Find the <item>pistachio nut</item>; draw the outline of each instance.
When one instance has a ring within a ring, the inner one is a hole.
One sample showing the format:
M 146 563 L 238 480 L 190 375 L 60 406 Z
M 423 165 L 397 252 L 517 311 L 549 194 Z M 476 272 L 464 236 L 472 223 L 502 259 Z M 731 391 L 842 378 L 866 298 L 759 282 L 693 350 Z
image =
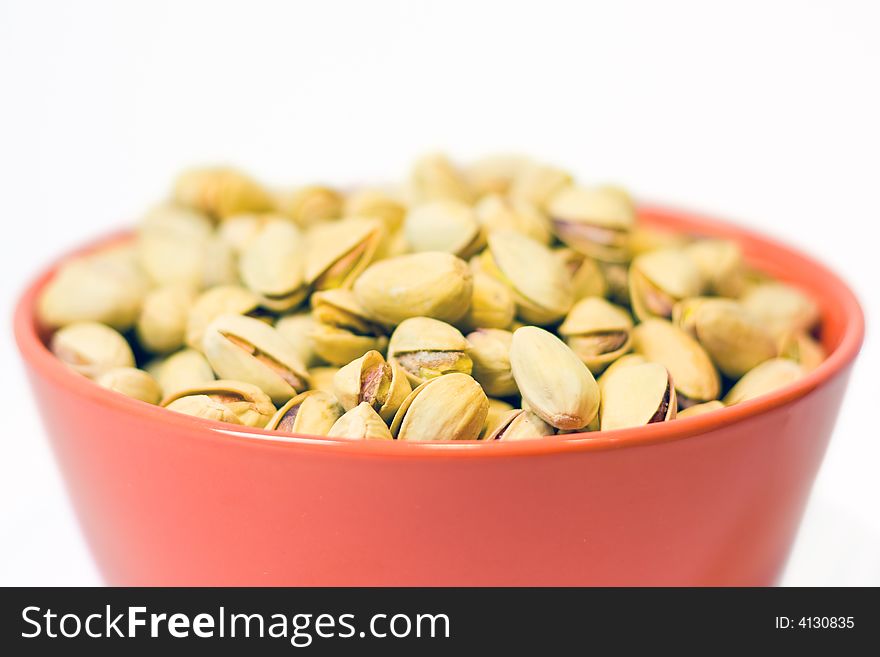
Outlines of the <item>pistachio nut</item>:
M 716 399 L 720 391 L 720 382 L 718 374 L 709 356 L 700 344 L 683 330 L 666 320 L 648 319 L 635 327 L 633 331 L 633 346 L 635 351 L 643 355 L 650 361 L 662 364 L 669 372 L 674 383 L 680 408 L 685 408 L 696 403 Z
M 262 305 L 276 312 L 281 312 L 292 309 L 301 303 L 307 294 L 307 287 L 305 279 L 305 256 L 304 241 L 298 228 L 287 220 L 269 220 L 250 241 L 240 255 L 239 268 L 241 279 L 248 288 L 260 297 Z
M 465 178 L 477 197 L 481 197 L 491 194 L 506 194 L 511 188 L 515 179 L 531 164 L 531 160 L 526 156 L 511 154 L 497 154 L 481 158 L 469 164 L 465 169 Z
M 702 291 L 702 282 L 699 270 L 693 260 L 682 250 L 674 249 L 666 249 L 643 254 L 634 258 L 629 270 L 629 295 L 633 314 L 642 321 L 652 317 L 671 318 L 673 307 L 680 299 L 699 296 Z
M 733 405 L 753 399 L 788 385 L 803 377 L 805 373 L 803 368 L 798 363 L 785 358 L 774 358 L 764 362 L 748 372 L 731 388 L 723 400 L 726 405 Z
M 608 262 L 626 262 L 629 258 L 629 239 L 636 217 L 635 207 L 628 197 L 608 188 L 587 188 L 569 185 L 552 196 L 547 208 L 554 232 L 565 244 L 586 255 Z
M 249 290 L 238 285 L 223 285 L 210 288 L 199 295 L 193 303 L 188 315 L 186 329 L 186 344 L 196 350 L 202 350 L 202 340 L 206 327 L 219 316 L 225 314 L 238 314 L 258 317 L 262 315 L 259 309 L 260 300 L 258 296 Z
M 694 405 L 682 410 L 677 413 L 677 419 L 681 419 L 694 416 L 699 415 L 720 409 L 725 407 L 724 403 L 718 400 L 713 400 L 703 403 Z
M 98 385 L 122 394 L 131 398 L 140 400 L 154 405 L 159 403 L 161 396 L 161 390 L 155 379 L 145 371 L 132 367 L 121 367 L 107 370 L 96 379 Z
M 271 196 L 260 184 L 242 172 L 229 167 L 203 167 L 188 170 L 178 177 L 174 185 L 173 195 L 175 202 L 217 219 L 221 219 L 244 212 L 264 212 L 272 209 L 273 203 Z
M 312 228 L 307 234 L 307 252 L 305 258 L 305 282 L 317 291 L 338 288 L 348 288 L 372 260 L 383 235 L 382 224 L 376 219 L 357 217 L 350 217 L 337 221 L 320 224 Z
M 274 403 L 282 404 L 309 386 L 308 376 L 295 348 L 271 326 L 257 319 L 238 315 L 226 314 L 218 317 L 207 327 L 203 340 L 204 352 L 214 371 L 222 378 L 238 380 L 258 386 L 269 395 Z
M 601 267 L 596 261 L 570 248 L 565 247 L 554 249 L 554 255 L 565 265 L 570 277 L 575 301 L 588 297 L 605 297 L 608 293 L 608 285 Z
M 604 379 L 601 391 L 600 425 L 602 430 L 612 430 L 672 420 L 676 417 L 677 405 L 675 388 L 666 368 L 656 363 L 645 363 L 615 370 L 610 376 Z
M 506 397 L 518 394 L 518 389 L 512 375 L 509 354 L 513 335 L 510 331 L 495 329 L 478 329 L 468 335 L 469 352 L 473 365 L 472 375 L 483 388 L 487 395 Z
M 473 289 L 473 279 L 471 271 L 466 262 L 448 253 L 436 252 L 425 252 L 400 256 L 373 263 L 356 280 L 353 288 L 357 300 L 370 316 L 383 324 L 395 325 L 410 317 L 425 316 L 449 322 L 455 322 L 463 316 L 470 305 Z
M 467 258 L 481 250 L 485 244 L 485 237 L 473 209 L 463 202 L 449 199 L 438 199 L 418 204 L 411 208 L 406 217 L 404 225 L 404 235 L 413 252 L 423 252 L 440 251 L 454 254 L 462 258 Z
M 707 292 L 720 296 L 735 298 L 740 296 L 745 288 L 745 277 L 746 271 L 743 256 L 739 244 L 731 240 L 717 239 L 703 239 L 695 241 L 684 249 L 685 253 L 692 258 L 698 267 Z
M 350 290 L 339 288 L 313 294 L 311 300 L 314 316 L 316 323 L 310 335 L 315 353 L 327 362 L 337 365 L 344 365 L 360 357 L 371 350 L 384 351 L 388 343 L 384 327 L 371 320 Z
M 809 334 L 803 331 L 796 330 L 782 334 L 778 340 L 778 352 L 780 357 L 791 359 L 801 365 L 806 372 L 816 369 L 825 359 L 827 355 L 821 344 Z
M 480 199 L 474 207 L 474 213 L 478 222 L 486 232 L 502 229 L 514 230 L 546 245 L 552 241 L 552 235 L 547 218 L 535 207 L 523 199 L 505 197 L 499 194 L 490 194 Z
M 51 329 L 85 321 L 102 323 L 120 330 L 127 330 L 137 319 L 148 284 L 146 280 L 134 264 L 96 254 L 71 260 L 60 267 L 54 277 L 47 283 L 38 300 L 37 311 L 40 322 Z
M 334 382 L 335 375 L 340 369 L 336 367 L 332 367 L 322 366 L 309 369 L 309 374 L 312 385 L 311 389 L 334 394 Z
M 488 398 L 488 411 L 484 426 L 480 434 L 480 439 L 487 439 L 503 421 L 505 421 L 510 412 L 515 409 L 510 403 L 494 398 Z
M 153 353 L 167 353 L 177 350 L 184 344 L 189 314 L 195 298 L 195 292 L 187 286 L 173 284 L 154 289 L 145 296 L 136 328 L 139 343 L 147 350 Z
M 464 316 L 456 323 L 464 329 L 491 328 L 506 329 L 513 323 L 516 307 L 512 292 L 506 285 L 495 278 L 477 269 L 473 274 L 473 290 L 471 304 Z
M 570 309 L 573 303 L 573 292 L 569 276 L 564 264 L 557 259 L 549 248 L 525 236 L 511 230 L 496 230 L 488 235 L 488 247 L 480 257 L 480 265 L 484 271 L 507 285 L 512 291 L 519 315 L 524 321 L 542 325 L 550 324 L 562 318 Z
M 239 214 L 228 218 L 218 227 L 217 232 L 220 239 L 229 246 L 235 255 L 240 255 L 247 245 L 260 231 L 268 221 L 284 218 L 280 215 L 274 214 L 250 214 Z
M 328 220 L 337 219 L 342 216 L 345 200 L 342 194 L 334 189 L 320 185 L 308 185 L 294 190 L 291 192 L 279 194 L 278 199 L 279 211 L 294 221 L 300 228 L 306 228 Z
M 428 379 L 454 372 L 471 373 L 473 364 L 468 352 L 469 346 L 468 342 L 458 329 L 442 321 L 427 317 L 414 317 L 405 320 L 399 324 L 392 334 L 388 346 L 388 360 L 400 364 L 412 385 L 418 385 Z
M 324 436 L 328 434 L 335 423 L 342 415 L 344 411 L 332 394 L 315 390 L 309 390 L 292 398 L 278 410 L 265 426 L 266 429 L 295 434 Z
M 559 333 L 574 352 L 588 367 L 593 375 L 598 375 L 612 362 L 630 350 L 631 346 L 632 319 L 627 311 L 599 297 L 587 297 L 577 302 L 559 328 Z
M 403 228 L 401 227 L 391 232 L 386 232 L 383 238 L 380 242 L 374 257 L 374 261 L 384 260 L 407 254 L 410 250 Z
M 793 286 L 777 282 L 772 282 L 755 286 L 747 290 L 741 299 L 741 303 L 774 335 L 778 336 L 791 331 L 801 331 L 810 332 L 819 319 L 819 310 L 817 304 L 808 296 Z
M 518 172 L 511 185 L 509 195 L 513 198 L 525 201 L 541 210 L 545 209 L 550 199 L 558 192 L 571 184 L 572 178 L 569 173 L 558 168 L 540 163 L 529 163 Z
M 122 335 L 111 327 L 95 322 L 76 322 L 59 329 L 51 338 L 51 349 L 55 356 L 78 373 L 94 379 L 110 369 L 121 367 L 135 367 L 134 355 L 128 343 Z
M 385 228 L 386 233 L 391 233 L 401 228 L 407 211 L 406 206 L 390 193 L 377 189 L 364 188 L 354 192 L 346 198 L 344 216 L 368 217 L 380 220 Z
M 606 282 L 607 288 L 606 296 L 613 302 L 619 305 L 631 307 L 629 288 L 629 267 L 620 263 L 598 263 L 599 267 Z
M 369 403 L 362 402 L 342 415 L 333 425 L 327 435 L 331 437 L 341 437 L 362 440 L 393 440 L 392 435 L 387 425 Z
M 599 405 L 599 391 L 595 380 L 587 367 L 569 347 L 552 333 L 534 326 L 525 326 L 514 331 L 509 355 L 513 376 L 525 404 L 534 412 L 551 425 L 559 429 L 575 429 L 588 425 L 597 414 Z
M 511 441 L 535 439 L 556 434 L 556 429 L 530 410 L 515 409 L 506 416 L 484 440 L 494 440 Z
M 275 323 L 275 327 L 279 334 L 290 342 L 292 346 L 296 349 L 301 361 L 309 368 L 313 367 L 318 364 L 321 360 L 315 351 L 312 335 L 317 324 L 312 312 L 298 312 L 293 314 L 282 316 Z
M 488 400 L 480 385 L 469 375 L 458 372 L 430 379 L 415 388 L 404 401 L 395 415 L 391 427 L 391 433 L 397 440 L 418 441 L 459 440 L 474 440 L 478 438 L 484 426 L 488 412 Z
M 681 301 L 673 308 L 673 322 L 692 336 L 701 344 L 720 372 L 730 378 L 737 379 L 760 363 L 777 355 L 777 347 L 771 334 L 737 301 L 724 298 L 697 297 Z
M 461 171 L 445 156 L 441 154 L 429 154 L 416 161 L 411 171 L 410 182 L 411 193 L 414 199 L 418 202 L 442 199 L 450 199 L 470 203 L 473 199 L 473 193 Z
M 194 349 L 183 349 L 164 359 L 149 369 L 157 381 L 164 395 L 170 395 L 185 389 L 211 382 L 215 379 L 214 373 L 209 363 L 202 353 Z
M 242 381 L 226 380 L 217 380 L 177 391 L 165 397 L 160 404 L 164 407 L 182 413 L 204 418 L 259 428 L 263 428 L 276 412 L 275 408 L 268 395 L 256 386 Z
M 629 250 L 632 257 L 657 250 L 686 248 L 689 243 L 689 238 L 681 233 L 636 223 L 630 232 L 629 243 Z
M 405 373 L 397 362 L 387 362 L 378 351 L 370 351 L 337 371 L 333 380 L 333 390 L 339 402 L 345 410 L 350 410 L 362 402 L 366 402 L 377 411 L 384 421 L 391 421 L 400 405 L 412 390 Z
M 623 368 L 650 362 L 642 354 L 634 353 L 629 353 L 620 357 L 611 363 L 597 380 L 597 383 L 601 391 L 606 380 L 611 377 L 613 372 Z

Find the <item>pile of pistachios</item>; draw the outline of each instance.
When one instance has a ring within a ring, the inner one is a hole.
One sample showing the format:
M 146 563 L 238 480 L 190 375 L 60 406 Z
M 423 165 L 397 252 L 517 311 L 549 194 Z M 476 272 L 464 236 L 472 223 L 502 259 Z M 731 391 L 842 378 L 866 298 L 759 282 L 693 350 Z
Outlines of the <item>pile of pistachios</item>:
M 313 185 L 273 191 L 232 167 L 190 169 L 176 180 L 169 199 L 146 214 L 132 239 L 65 262 L 41 294 L 38 319 L 52 331 L 51 350 L 69 367 L 111 390 L 170 410 L 212 420 L 294 434 L 385 440 L 516 440 L 638 426 L 702 413 L 755 398 L 798 379 L 825 358 L 814 333 L 820 313 L 815 302 L 801 291 L 748 267 L 736 242 L 668 232 L 640 224 L 632 197 L 618 187 L 578 185 L 566 171 L 522 157 L 492 156 L 461 167 L 440 154 L 417 160 L 405 185 L 347 188 Z

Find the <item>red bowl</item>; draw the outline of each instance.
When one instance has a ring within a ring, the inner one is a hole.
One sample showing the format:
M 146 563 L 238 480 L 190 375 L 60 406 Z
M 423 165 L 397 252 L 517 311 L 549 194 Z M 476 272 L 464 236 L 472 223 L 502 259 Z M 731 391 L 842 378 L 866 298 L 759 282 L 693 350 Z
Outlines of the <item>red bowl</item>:
M 669 210 L 645 207 L 640 214 L 649 225 L 737 239 L 753 264 L 812 293 L 822 308 L 821 338 L 830 355 L 816 370 L 792 385 L 755 400 L 704 415 L 639 428 L 508 443 L 390 443 L 293 436 L 220 424 L 173 413 L 108 391 L 67 369 L 45 348 L 45 335 L 35 321 L 35 300 L 55 269 L 45 272 L 24 292 L 15 313 L 15 334 L 51 442 L 81 524 L 105 580 L 112 585 L 768 585 L 778 581 L 835 422 L 852 365 L 864 337 L 864 317 L 855 296 L 838 277 L 816 261 L 764 237 L 724 223 Z

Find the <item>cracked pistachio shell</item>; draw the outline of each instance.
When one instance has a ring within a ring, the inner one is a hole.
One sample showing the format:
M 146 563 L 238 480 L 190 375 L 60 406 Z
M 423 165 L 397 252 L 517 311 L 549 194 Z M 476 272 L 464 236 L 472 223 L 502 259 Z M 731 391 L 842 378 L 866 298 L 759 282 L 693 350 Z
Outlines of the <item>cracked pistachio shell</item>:
M 807 373 L 817 368 L 826 357 L 826 353 L 821 344 L 810 335 L 803 331 L 792 331 L 781 335 L 778 341 L 778 352 L 780 357 L 787 358 L 800 364 Z
M 144 348 L 152 353 L 170 353 L 184 345 L 189 315 L 196 295 L 192 288 L 184 285 L 173 284 L 154 289 L 145 296 L 136 327 L 138 341 Z
M 675 304 L 682 299 L 699 296 L 702 290 L 702 281 L 699 270 L 691 258 L 680 249 L 666 249 L 643 254 L 635 258 L 631 264 L 629 272 L 629 294 L 633 313 L 638 319 L 643 320 L 653 317 L 670 318 Z
M 402 321 L 391 335 L 388 346 L 388 360 L 401 365 L 412 385 L 418 385 L 428 379 L 454 372 L 471 373 L 473 363 L 468 353 L 469 343 L 458 329 L 442 321 L 427 317 L 414 317 Z
M 313 315 L 318 322 L 339 328 L 347 329 L 358 335 L 378 336 L 386 334 L 385 327 L 377 323 L 370 318 L 351 290 L 342 288 L 313 293 L 311 297 L 311 303 Z
M 246 213 L 230 217 L 217 227 L 217 234 L 224 243 L 228 244 L 235 255 L 239 256 L 253 238 L 261 231 L 265 224 L 271 221 L 285 220 L 284 216 L 277 213 Z
M 131 398 L 140 400 L 154 405 L 159 403 L 161 396 L 161 390 L 155 379 L 145 371 L 132 367 L 122 367 L 108 370 L 99 376 L 95 381 L 102 387 L 118 392 Z
M 450 253 L 465 259 L 482 249 L 485 244 L 485 237 L 473 209 L 463 202 L 449 199 L 438 199 L 417 204 L 410 209 L 404 222 L 404 234 L 413 252 L 425 252 L 440 251 Z
M 474 212 L 477 220 L 486 232 L 502 229 L 508 229 L 525 235 L 547 246 L 553 240 L 549 222 L 542 212 L 525 200 L 505 197 L 499 194 L 491 194 L 482 198 L 474 207 Z
M 668 421 L 676 418 L 677 404 L 675 389 L 666 368 L 656 363 L 645 363 L 615 370 L 603 383 L 600 417 L 601 430 L 610 430 L 640 426 L 652 423 Z
M 687 246 L 684 250 L 694 261 L 699 269 L 707 292 L 721 296 L 734 298 L 740 296 L 745 288 L 745 278 L 746 270 L 741 249 L 737 243 L 731 240 L 711 239 L 698 240 Z
M 62 265 L 43 290 L 38 300 L 37 311 L 40 322 L 47 327 L 54 328 L 85 321 L 98 322 L 120 330 L 127 330 L 137 319 L 148 284 L 145 278 L 135 265 L 122 259 L 104 257 L 97 254 L 74 259 Z
M 314 349 L 312 335 L 317 323 L 311 312 L 298 312 L 293 314 L 280 317 L 275 323 L 275 327 L 279 334 L 290 342 L 297 352 L 302 362 L 309 368 L 317 365 L 320 359 Z
M 186 330 L 186 344 L 194 349 L 202 350 L 202 340 L 205 330 L 210 323 L 219 316 L 225 314 L 231 314 L 250 315 L 258 312 L 260 301 L 259 297 L 249 290 L 238 285 L 221 285 L 209 289 L 201 293 L 194 301 L 188 315 Z
M 516 409 L 507 414 L 496 427 L 492 433 L 487 435 L 486 440 L 512 441 L 534 439 L 555 435 L 557 430 L 530 410 Z
M 601 271 L 606 282 L 607 288 L 606 296 L 613 302 L 619 305 L 631 307 L 629 289 L 629 267 L 623 264 L 617 263 L 603 263 L 599 262 L 598 264 Z
M 470 305 L 473 289 L 473 276 L 466 262 L 451 254 L 439 252 L 426 252 L 399 256 L 374 263 L 365 270 L 356 281 L 353 288 L 355 296 L 368 315 L 381 323 L 395 325 L 410 317 L 426 316 L 449 322 L 455 322 L 463 316 Z
M 697 341 L 681 329 L 668 321 L 657 319 L 649 319 L 633 328 L 633 349 L 651 361 L 662 364 L 669 372 L 675 385 L 679 404 L 683 408 L 691 404 L 716 399 L 720 391 L 720 382 L 718 374 L 707 353 Z
M 605 297 L 608 293 L 608 286 L 602 269 L 596 261 L 572 249 L 565 247 L 554 249 L 553 253 L 564 265 L 570 276 L 573 293 L 575 301 L 588 297 Z
M 631 344 L 632 319 L 627 311 L 599 297 L 587 297 L 577 302 L 559 328 L 559 332 L 569 346 L 588 367 L 593 375 L 598 375 L 611 363 L 630 350 Z
M 392 434 L 385 423 L 368 402 L 362 402 L 342 415 L 333 425 L 327 435 L 331 437 L 341 437 L 360 440 L 393 440 Z
M 547 204 L 552 197 L 558 192 L 571 184 L 572 178 L 569 173 L 558 168 L 540 163 L 529 163 L 518 172 L 511 185 L 509 195 L 513 198 L 525 201 L 542 210 L 546 209 Z
M 734 405 L 763 395 L 788 385 L 803 377 L 805 373 L 803 368 L 794 361 L 783 358 L 776 358 L 765 361 L 744 375 L 730 390 L 723 400 L 726 405 Z
M 530 158 L 521 155 L 511 154 L 497 154 L 484 157 L 468 164 L 465 170 L 465 176 L 470 187 L 478 198 L 491 194 L 506 194 L 511 188 L 514 181 L 531 163 Z
M 218 317 L 207 327 L 203 340 L 204 352 L 213 369 L 221 378 L 232 379 L 255 385 L 267 393 L 275 404 L 282 404 L 309 386 L 307 371 L 294 347 L 271 326 L 257 319 L 238 315 L 226 314 Z
M 380 242 L 374 257 L 374 261 L 384 260 L 407 254 L 410 250 L 402 227 L 396 229 L 391 232 L 386 232 Z
M 357 190 L 346 198 L 344 216 L 370 217 L 381 221 L 387 232 L 392 232 L 401 228 L 407 212 L 406 206 L 390 193 L 382 190 L 366 188 Z
M 479 329 L 467 335 L 467 340 L 469 344 L 469 352 L 473 365 L 472 375 L 483 388 L 487 395 L 492 395 L 502 397 L 513 396 L 519 392 L 512 374 L 509 355 L 513 335 L 511 331 L 495 329 Z
M 720 372 L 733 379 L 737 379 L 760 363 L 777 355 L 777 347 L 771 334 L 738 302 L 730 299 L 701 297 L 683 300 L 676 305 L 673 311 L 673 322 L 691 335 L 701 344 Z
M 620 357 L 611 363 L 597 380 L 601 392 L 605 381 L 616 371 L 623 368 L 650 362 L 643 355 L 635 353 L 629 353 Z
M 361 217 L 349 217 L 338 221 L 319 224 L 310 229 L 306 236 L 305 275 L 306 283 L 315 290 L 327 290 L 337 288 L 348 288 L 373 259 L 378 246 L 383 236 L 383 229 L 379 220 Z
M 263 428 L 277 411 L 266 393 L 256 386 L 242 381 L 226 380 L 218 380 L 177 391 L 165 397 L 161 402 L 162 406 L 174 411 L 199 417 L 253 427 Z
M 513 376 L 522 396 L 524 404 L 548 423 L 559 429 L 574 429 L 586 426 L 596 417 L 599 405 L 599 390 L 595 380 L 586 366 L 568 346 L 552 333 L 534 326 L 527 326 L 518 329 L 514 332 L 510 350 L 510 359 Z
M 549 248 L 529 238 L 510 230 L 492 231 L 488 237 L 488 247 L 480 257 L 480 265 L 484 271 L 506 284 L 513 292 L 518 314 L 524 321 L 540 325 L 551 324 L 566 315 L 573 303 L 573 292 L 570 278 L 564 264 L 557 259 Z
M 751 287 L 741 299 L 741 303 L 774 335 L 778 336 L 791 331 L 810 331 L 819 320 L 819 310 L 817 305 L 809 296 L 792 286 L 782 283 L 772 282 Z
M 370 351 L 337 371 L 333 380 L 333 390 L 339 402 L 346 411 L 365 401 L 378 412 L 384 421 L 389 422 L 393 419 L 395 413 L 412 389 L 402 368 L 395 362 L 388 363 L 378 351 Z
M 420 202 L 441 199 L 449 199 L 469 203 L 473 201 L 473 193 L 461 171 L 443 154 L 430 154 L 422 157 L 414 163 L 410 177 L 410 189 L 412 197 L 416 202 Z
M 334 394 L 334 381 L 335 375 L 340 368 L 328 366 L 314 367 L 309 369 L 309 374 L 312 385 L 311 389 Z
M 185 389 L 211 382 L 216 378 L 209 363 L 202 353 L 194 349 L 183 349 L 164 359 L 154 366 L 150 368 L 162 391 L 167 396 Z
M 334 396 L 325 392 L 309 390 L 292 398 L 278 410 L 265 426 L 266 429 L 295 434 L 326 436 L 334 424 L 342 415 L 344 411 Z
M 493 277 L 473 267 L 473 292 L 470 306 L 467 313 L 456 323 L 465 330 L 472 330 L 480 328 L 490 328 L 505 329 L 510 327 L 514 319 L 516 307 L 512 292 L 505 284 Z
M 120 367 L 135 367 L 135 361 L 133 353 L 128 343 L 122 335 L 111 327 L 95 322 L 77 322 L 66 326 L 58 330 L 51 338 L 51 351 L 63 362 L 77 372 L 91 378 L 96 378 L 108 370 Z
M 138 229 L 137 246 L 140 265 L 154 283 L 160 285 L 178 283 L 197 289 L 213 285 L 234 282 L 236 278 L 235 257 L 232 247 L 214 232 L 210 220 L 203 215 L 181 207 L 161 206 L 147 214 Z
M 586 188 L 575 186 L 568 186 L 555 194 L 549 202 L 547 210 L 555 234 L 567 245 L 577 251 L 603 261 L 614 262 L 625 262 L 630 258 L 629 247 L 630 233 L 636 221 L 635 206 L 626 194 L 609 187 Z
M 261 304 L 273 311 L 280 312 L 292 309 L 301 303 L 307 294 L 307 288 L 305 278 L 305 255 L 304 240 L 298 228 L 289 221 L 276 219 L 268 221 L 250 241 L 241 254 L 239 262 L 239 270 L 243 283 L 261 298 Z
M 308 185 L 296 189 L 290 192 L 285 192 L 278 195 L 278 204 L 280 212 L 304 229 L 325 221 L 337 219 L 342 216 L 345 199 L 341 193 L 334 189 L 320 185 Z
M 690 242 L 689 237 L 679 232 L 647 226 L 640 224 L 635 224 L 630 233 L 629 246 L 630 255 L 634 257 L 646 253 L 657 250 L 686 248 Z
M 360 357 L 371 350 L 385 351 L 389 339 L 383 335 L 360 335 L 348 329 L 318 322 L 310 334 L 315 353 L 323 360 L 333 365 L 342 366 Z
M 256 181 L 242 172 L 228 166 L 194 168 L 182 173 L 174 183 L 173 198 L 180 206 L 188 207 L 216 219 L 221 219 L 244 212 L 265 212 L 271 210 L 274 204 L 270 194 Z
M 478 438 L 484 426 L 488 412 L 488 399 L 480 386 L 472 377 L 462 373 L 450 373 L 424 382 L 411 392 L 395 414 L 391 427 L 391 434 L 399 440 L 420 441 L 459 440 L 474 440 Z
M 677 419 L 681 419 L 703 414 L 712 411 L 720 409 L 725 407 L 724 403 L 718 400 L 714 400 L 694 405 L 682 410 L 677 413 Z
M 495 430 L 507 417 L 514 408 L 510 403 L 494 398 L 488 398 L 488 412 L 483 429 L 480 435 L 480 439 L 487 439 Z

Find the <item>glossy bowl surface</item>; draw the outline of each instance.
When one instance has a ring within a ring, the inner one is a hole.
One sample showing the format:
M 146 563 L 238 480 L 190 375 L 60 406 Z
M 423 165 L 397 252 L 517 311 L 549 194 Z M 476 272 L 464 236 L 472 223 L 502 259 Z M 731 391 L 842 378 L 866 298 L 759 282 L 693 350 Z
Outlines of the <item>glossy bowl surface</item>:
M 115 585 L 770 585 L 780 576 L 833 428 L 853 362 L 863 341 L 864 317 L 855 296 L 837 276 L 815 260 L 749 230 L 684 212 L 646 206 L 639 211 L 645 224 L 702 235 L 730 237 L 740 242 L 749 262 L 814 294 L 822 310 L 821 340 L 831 354 L 821 366 L 793 385 L 758 399 L 708 414 L 639 428 L 508 443 L 393 443 L 293 436 L 214 423 L 173 413 L 109 392 L 65 368 L 45 347 L 46 333 L 35 323 L 35 299 L 58 265 L 42 274 L 22 295 L 15 313 L 15 334 L 51 443 L 84 532 L 106 582 Z M 128 237 L 122 233 L 85 248 L 80 253 Z

